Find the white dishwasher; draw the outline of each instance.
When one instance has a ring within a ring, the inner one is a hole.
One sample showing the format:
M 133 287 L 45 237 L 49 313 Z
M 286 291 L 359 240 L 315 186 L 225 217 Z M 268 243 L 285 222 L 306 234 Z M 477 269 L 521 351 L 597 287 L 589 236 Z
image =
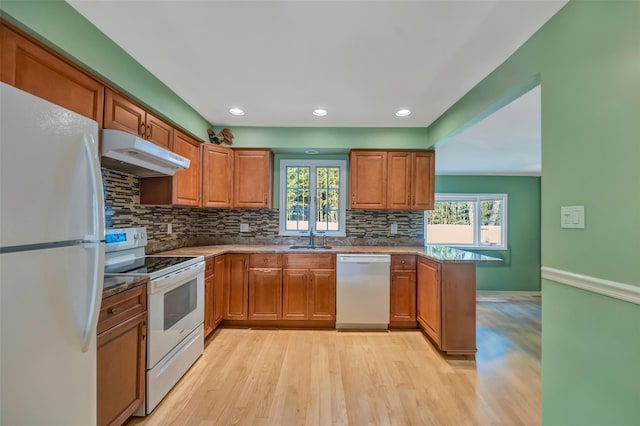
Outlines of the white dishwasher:
M 337 254 L 336 275 L 336 329 L 387 329 L 389 324 L 390 306 L 390 255 L 352 254 Z

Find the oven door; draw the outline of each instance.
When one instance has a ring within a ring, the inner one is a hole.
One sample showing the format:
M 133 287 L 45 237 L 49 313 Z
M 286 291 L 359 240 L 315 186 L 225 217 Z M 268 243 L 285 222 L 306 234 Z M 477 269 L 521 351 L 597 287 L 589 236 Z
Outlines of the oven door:
M 168 353 L 204 321 L 204 261 L 197 264 L 151 281 L 149 287 L 149 317 L 147 351 L 147 369 L 151 369 Z

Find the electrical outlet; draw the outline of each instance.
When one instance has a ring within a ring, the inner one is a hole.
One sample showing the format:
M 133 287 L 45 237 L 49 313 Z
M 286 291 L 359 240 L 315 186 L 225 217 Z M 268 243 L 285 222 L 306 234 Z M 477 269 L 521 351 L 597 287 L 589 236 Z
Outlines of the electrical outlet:
M 397 234 L 398 230 L 398 225 L 394 223 L 395 224 L 391 224 L 390 229 L 390 234 Z
M 171 233 L 172 235 L 172 223 L 169 223 L 167 224 L 166 233 L 170 235 Z
M 249 224 L 245 223 L 241 223 L 240 226 L 240 232 L 249 232 Z

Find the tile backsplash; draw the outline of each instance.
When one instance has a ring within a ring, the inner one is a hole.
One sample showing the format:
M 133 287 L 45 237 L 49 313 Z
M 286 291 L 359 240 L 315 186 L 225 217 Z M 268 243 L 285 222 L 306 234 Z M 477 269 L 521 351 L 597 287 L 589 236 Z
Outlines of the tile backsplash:
M 213 209 L 140 205 L 139 200 L 140 182 L 138 177 L 102 168 L 105 190 L 105 203 L 113 209 L 112 227 L 146 226 L 148 235 L 147 254 L 191 245 L 228 244 L 292 244 L 306 241 L 305 237 L 283 237 L 278 235 L 279 227 L 278 209 Z M 396 211 L 346 210 L 346 237 L 327 238 L 327 243 L 334 246 L 347 245 L 399 245 L 420 246 L 424 244 L 424 236 L 423 232 L 424 216 L 423 211 Z M 394 223 L 398 225 L 398 234 L 390 235 L 390 226 Z M 249 223 L 249 232 L 240 232 L 240 223 Z M 167 226 L 170 222 L 172 226 L 172 234 L 167 234 Z

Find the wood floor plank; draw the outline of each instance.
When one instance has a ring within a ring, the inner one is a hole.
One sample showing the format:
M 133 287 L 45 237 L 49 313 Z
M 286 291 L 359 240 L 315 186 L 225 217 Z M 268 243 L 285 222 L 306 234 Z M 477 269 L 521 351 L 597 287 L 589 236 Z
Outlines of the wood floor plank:
M 314 426 L 343 425 L 539 425 L 541 420 L 540 301 L 533 300 L 502 303 L 498 301 L 479 302 L 477 306 L 477 333 L 478 351 L 475 359 L 443 357 L 422 333 L 415 331 L 371 332 L 342 332 L 327 330 L 287 330 L 221 329 L 208 341 L 203 355 L 150 416 L 143 418 L 132 418 L 128 424 L 149 426 L 164 425 L 208 426 L 217 425 L 258 425 L 271 426 L 306 425 Z

